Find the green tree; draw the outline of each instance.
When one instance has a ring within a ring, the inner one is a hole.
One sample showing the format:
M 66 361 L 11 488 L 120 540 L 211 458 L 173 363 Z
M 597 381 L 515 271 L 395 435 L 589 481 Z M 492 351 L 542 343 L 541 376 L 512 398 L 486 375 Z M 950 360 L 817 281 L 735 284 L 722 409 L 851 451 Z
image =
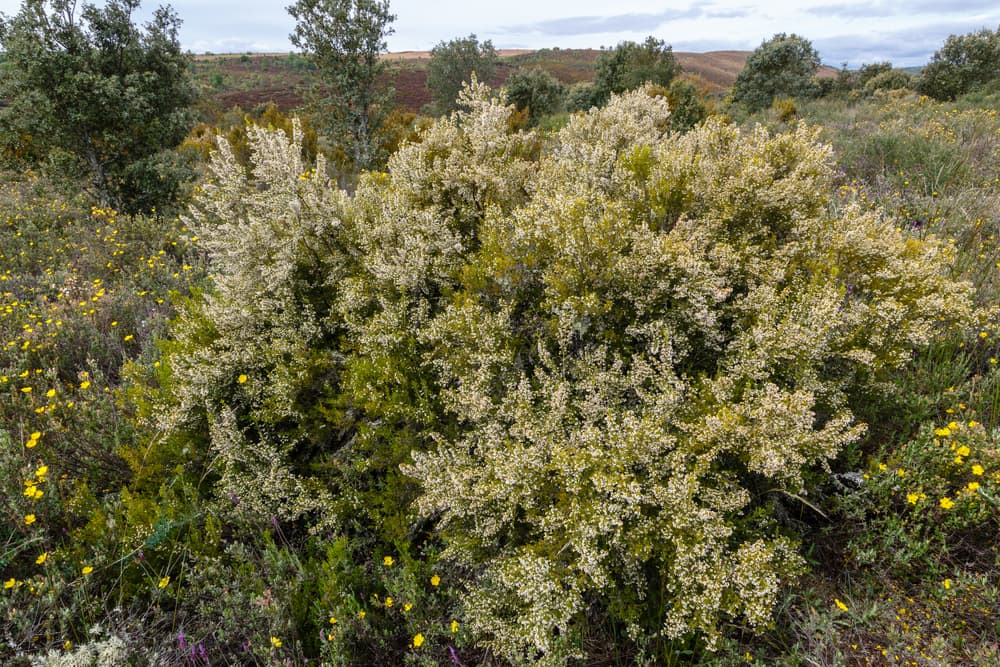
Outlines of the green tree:
M 618 44 L 614 49 L 602 53 L 596 64 L 594 84 L 600 104 L 605 103 L 611 94 L 618 94 L 635 89 L 647 83 L 668 87 L 681 70 L 672 51 L 672 47 L 650 36 L 641 44 L 628 41 Z
M 169 7 L 159 7 L 142 31 L 132 21 L 140 0 L 109 0 L 102 9 L 85 3 L 78 15 L 74 0 L 25 0 L 18 15 L 0 20 L 0 44 L 8 57 L 0 70 L 0 95 L 10 103 L 0 116 L 8 142 L 30 142 L 33 151 L 58 175 L 75 180 L 86 173 L 85 191 L 102 205 L 132 213 L 163 205 L 176 197 L 185 175 L 190 173 L 172 149 L 183 140 L 193 120 L 189 108 L 196 95 L 188 74 L 189 59 L 180 49 L 177 33 L 181 21 Z
M 748 58 L 744 68 L 737 77 L 732 90 L 732 101 L 754 111 L 769 107 L 776 97 L 812 97 L 819 91 L 814 79 L 820 63 L 819 55 L 808 40 L 793 34 L 780 33 L 762 43 Z
M 311 57 L 319 72 L 321 83 L 314 92 L 314 105 L 320 109 L 332 136 L 338 138 L 357 169 L 370 169 L 380 164 L 384 156 L 378 141 L 377 131 L 387 115 L 391 91 L 380 83 L 380 77 L 385 67 L 379 56 L 387 50 L 386 38 L 394 32 L 390 25 L 397 18 L 390 13 L 388 0 L 300 0 L 286 9 L 297 21 L 295 30 L 290 36 L 292 43 Z
M 457 108 L 456 101 L 463 84 L 469 81 L 473 72 L 480 81 L 488 81 L 493 77 L 498 58 L 491 40 L 480 43 L 475 34 L 471 34 L 466 38 L 453 39 L 446 43 L 442 41 L 432 49 L 428 71 L 427 86 L 431 92 L 435 111 L 441 115 Z
M 922 71 L 918 86 L 920 92 L 940 100 L 952 100 L 959 96 L 1000 77 L 1000 27 L 995 31 L 986 29 L 960 36 L 950 35 L 941 49 L 935 52 L 930 62 Z
M 541 117 L 555 113 L 562 108 L 566 94 L 566 87 L 549 72 L 539 67 L 527 69 L 519 69 L 512 74 L 506 82 L 507 100 L 515 105 L 519 111 L 527 108 L 532 124 L 536 124 Z

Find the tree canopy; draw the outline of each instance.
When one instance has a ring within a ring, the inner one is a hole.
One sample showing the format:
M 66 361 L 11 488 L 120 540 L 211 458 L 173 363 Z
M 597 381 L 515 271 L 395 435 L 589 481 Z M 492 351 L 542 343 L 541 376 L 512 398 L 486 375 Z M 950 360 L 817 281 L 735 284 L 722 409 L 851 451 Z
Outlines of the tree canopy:
M 436 113 L 444 114 L 458 107 L 456 101 L 464 83 L 470 82 L 473 72 L 480 81 L 489 81 L 494 74 L 498 57 L 490 39 L 480 43 L 474 33 L 465 38 L 458 38 L 438 43 L 431 51 L 431 58 L 428 68 L 427 85 L 431 92 Z
M 341 144 L 357 169 L 371 169 L 383 159 L 376 132 L 389 112 L 388 103 L 392 93 L 378 82 L 385 66 L 379 56 L 387 49 L 386 38 L 394 32 L 390 25 L 397 18 L 390 13 L 388 0 L 299 0 L 286 9 L 296 20 L 296 27 L 290 38 L 293 44 L 307 53 L 317 65 L 321 80 L 320 86 L 314 91 L 313 100 L 335 142 Z
M 596 65 L 594 86 L 602 104 L 613 94 L 618 94 L 641 87 L 645 82 L 667 87 L 681 70 L 672 51 L 672 47 L 663 41 L 650 36 L 641 44 L 629 41 L 621 42 L 614 48 L 601 54 Z
M 141 30 L 132 19 L 140 0 L 109 0 L 102 8 L 86 3 L 78 14 L 74 0 L 25 0 L 18 15 L 0 21 L 0 44 L 8 57 L 0 70 L 0 93 L 9 103 L 0 116 L 8 144 L 29 144 L 31 149 L 19 151 L 44 161 L 57 174 L 76 181 L 79 174 L 86 174 L 86 191 L 102 204 L 128 212 L 145 211 L 173 200 L 185 171 L 172 150 L 187 134 L 192 118 L 188 108 L 196 96 L 188 74 L 188 58 L 181 50 L 178 39 L 179 17 L 168 7 L 159 7 Z
M 984 29 L 963 35 L 950 35 L 941 49 L 935 52 L 930 62 L 922 71 L 918 86 L 920 92 L 940 100 L 952 100 L 959 96 L 1000 77 L 1000 27 L 995 31 Z
M 814 79 L 820 63 L 819 55 L 808 40 L 794 34 L 778 33 L 755 49 L 748 58 L 744 68 L 737 77 L 732 90 L 732 101 L 754 111 L 768 107 L 776 97 L 808 97 L 818 92 Z

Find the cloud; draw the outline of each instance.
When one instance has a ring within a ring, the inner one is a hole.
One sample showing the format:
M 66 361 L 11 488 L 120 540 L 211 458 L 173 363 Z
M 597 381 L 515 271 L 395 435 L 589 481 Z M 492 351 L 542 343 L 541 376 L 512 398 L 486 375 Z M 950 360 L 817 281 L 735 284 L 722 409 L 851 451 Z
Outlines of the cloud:
M 664 23 L 674 20 L 697 18 L 707 16 L 710 10 L 696 8 L 692 6 L 685 10 L 668 10 L 656 13 L 631 13 L 606 16 L 578 16 L 546 20 L 533 23 L 500 27 L 497 32 L 515 34 L 534 33 L 551 36 L 566 36 L 628 32 L 652 32 Z
M 854 18 L 866 18 L 911 17 L 917 15 L 954 15 L 956 9 L 938 0 L 893 0 L 889 1 L 860 3 L 837 3 L 805 8 L 806 13 L 822 17 L 847 19 Z M 963 0 L 960 11 L 966 15 L 981 10 L 996 14 L 997 6 L 996 0 Z
M 888 60 L 897 66 L 912 66 L 926 64 L 934 51 L 938 49 L 950 34 L 963 34 L 976 30 L 980 27 L 967 20 L 937 21 L 907 29 L 863 34 L 847 34 L 816 39 L 812 41 L 826 64 L 839 64 L 845 62 L 852 66 L 879 61 Z

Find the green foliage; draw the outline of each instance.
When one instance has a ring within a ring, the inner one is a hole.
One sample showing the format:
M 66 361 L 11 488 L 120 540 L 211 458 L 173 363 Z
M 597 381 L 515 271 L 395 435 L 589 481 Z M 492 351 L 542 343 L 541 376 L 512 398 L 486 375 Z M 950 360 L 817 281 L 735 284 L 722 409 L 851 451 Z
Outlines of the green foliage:
M 872 93 L 878 90 L 894 90 L 911 88 L 913 83 L 913 76 L 904 70 L 894 69 L 889 69 L 878 74 L 870 78 L 863 84 L 863 88 L 866 93 Z
M 948 101 L 984 85 L 1000 76 L 1000 27 L 995 31 L 984 29 L 963 35 L 950 35 L 940 49 L 935 52 L 930 62 L 922 71 L 917 86 L 919 91 L 936 99 Z
M 390 13 L 388 0 L 298 0 L 287 9 L 297 23 L 290 38 L 293 44 L 306 52 L 318 70 L 321 83 L 313 92 L 313 101 L 319 117 L 335 143 L 343 144 L 356 169 L 373 169 L 383 164 L 386 156 L 380 143 L 378 131 L 389 111 L 391 92 L 386 90 L 380 78 L 385 67 L 379 56 L 386 50 L 386 39 L 393 31 L 390 25 L 397 17 Z
M 431 59 L 428 66 L 427 87 L 431 92 L 435 113 L 444 114 L 454 110 L 458 107 L 457 98 L 464 84 L 468 83 L 474 74 L 480 81 L 490 81 L 494 74 L 498 58 L 491 40 L 480 43 L 475 34 L 470 34 L 468 37 L 439 42 L 431 51 Z
M 667 87 L 681 71 L 670 46 L 663 41 L 650 36 L 641 44 L 628 41 L 620 43 L 613 49 L 602 52 L 595 66 L 594 84 L 598 106 L 606 103 L 611 95 L 635 89 L 647 83 Z
M 779 96 L 796 97 L 812 97 L 817 91 L 814 78 L 820 63 L 818 54 L 809 41 L 794 34 L 778 33 L 761 44 L 748 58 L 744 68 L 737 77 L 731 95 L 733 102 L 754 111 L 766 108 Z
M 142 31 L 132 22 L 132 14 L 139 6 L 139 0 L 113 0 L 101 8 L 86 3 L 77 17 L 75 3 L 68 0 L 26 0 L 17 16 L 5 20 L 0 28 L 0 43 L 7 56 L 0 79 L 0 93 L 10 104 L 2 112 L 2 124 L 9 142 L 23 141 L 57 173 L 75 183 L 81 174 L 86 174 L 85 190 L 97 202 L 125 212 L 149 211 L 175 201 L 182 183 L 191 176 L 187 167 L 171 149 L 181 142 L 192 123 L 188 108 L 195 96 L 188 77 L 188 58 L 181 51 L 177 33 L 180 21 L 169 8 L 158 8 Z
M 585 112 L 602 104 L 602 100 L 598 90 L 592 83 L 582 82 L 571 85 L 567 90 L 566 99 L 566 107 L 568 112 Z
M 666 92 L 666 97 L 670 111 L 670 122 L 672 130 L 684 132 L 690 129 L 707 118 L 709 114 L 709 107 L 704 95 L 700 93 L 697 85 L 692 81 L 682 77 L 678 77 L 673 80 Z
M 527 69 L 522 68 L 515 71 L 508 79 L 505 85 L 507 100 L 516 106 L 517 110 L 528 110 L 532 126 L 537 124 L 540 118 L 554 114 L 561 110 L 566 92 L 565 86 L 545 70 L 539 67 Z

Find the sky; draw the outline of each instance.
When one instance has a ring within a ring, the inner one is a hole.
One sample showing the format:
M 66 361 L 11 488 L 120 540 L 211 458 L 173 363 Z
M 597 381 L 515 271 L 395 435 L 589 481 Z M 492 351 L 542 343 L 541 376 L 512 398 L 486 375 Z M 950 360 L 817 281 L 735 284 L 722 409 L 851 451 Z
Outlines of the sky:
M 391 11 L 397 15 L 388 44 L 390 51 L 429 50 L 439 42 L 474 34 L 481 40 L 489 39 L 497 49 L 586 48 L 610 47 L 624 40 L 643 41 L 649 34 L 670 44 L 675 51 L 752 50 L 778 32 L 795 33 L 811 41 L 826 65 L 856 67 L 861 64 L 887 60 L 900 67 L 924 65 L 950 34 L 962 34 L 983 28 L 996 29 L 1000 24 L 1000 0 L 964 0 L 960 2 L 917 0 L 798 0 L 794 2 L 766 2 L 745 0 L 669 1 L 615 0 L 511 0 L 480 2 L 469 0 L 391 0 Z M 295 24 L 284 8 L 292 0 L 175 0 L 170 3 L 183 21 L 180 36 L 183 47 L 195 53 L 292 52 L 288 36 Z M 0 13 L 14 15 L 20 7 L 19 0 L 0 0 Z M 158 3 L 144 0 L 142 13 L 147 16 Z

